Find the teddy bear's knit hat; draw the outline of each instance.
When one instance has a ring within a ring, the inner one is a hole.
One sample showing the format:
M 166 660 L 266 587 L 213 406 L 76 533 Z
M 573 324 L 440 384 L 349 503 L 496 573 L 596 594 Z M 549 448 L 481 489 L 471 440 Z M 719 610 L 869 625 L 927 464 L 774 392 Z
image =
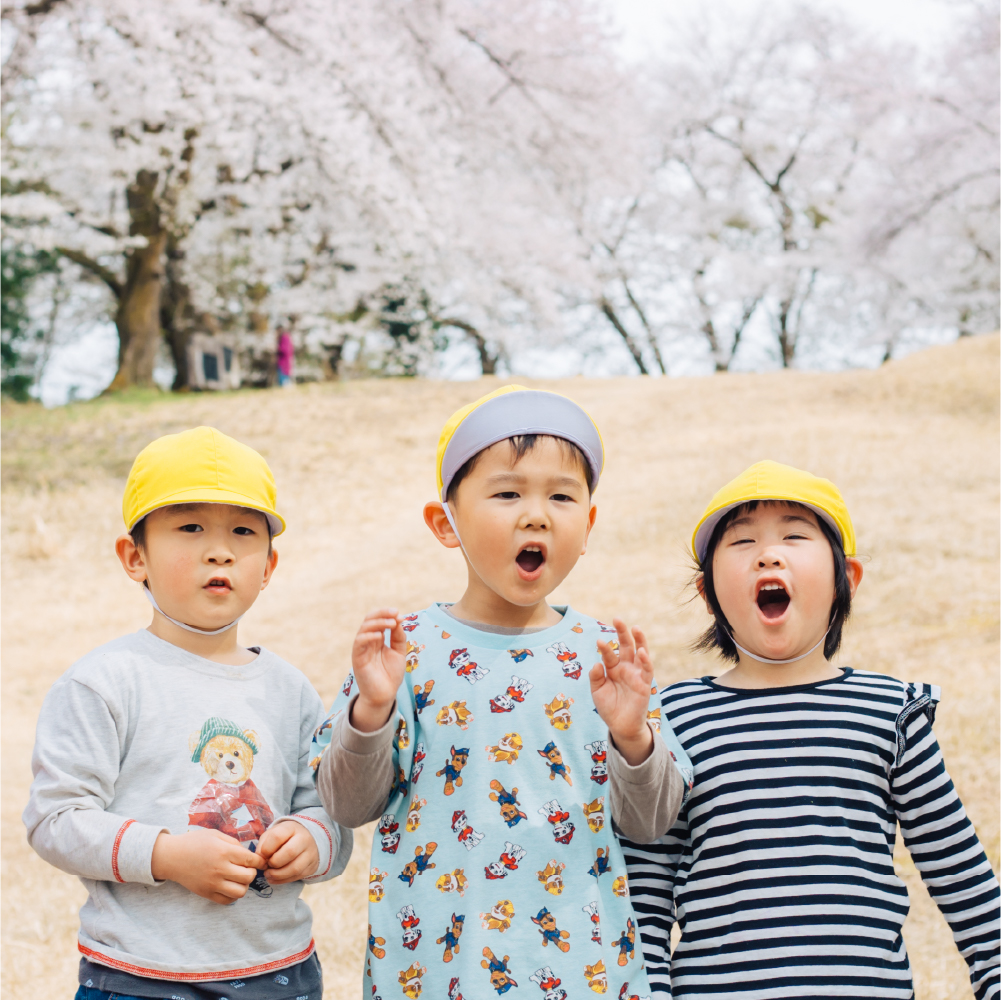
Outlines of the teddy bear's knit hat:
M 237 738 L 249 746 L 255 756 L 258 752 L 258 748 L 245 732 L 234 723 L 220 717 L 211 717 L 205 721 L 200 733 L 197 746 L 191 758 L 193 763 L 200 763 L 201 755 L 208 743 L 217 736 L 225 736 Z

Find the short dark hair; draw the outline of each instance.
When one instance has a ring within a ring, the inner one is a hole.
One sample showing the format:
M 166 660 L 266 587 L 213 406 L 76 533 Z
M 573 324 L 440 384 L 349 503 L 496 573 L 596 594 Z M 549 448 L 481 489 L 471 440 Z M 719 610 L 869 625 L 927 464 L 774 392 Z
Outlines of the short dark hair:
M 759 504 L 787 503 L 807 511 L 815 517 L 832 550 L 834 565 L 834 594 L 829 619 L 829 629 L 824 644 L 824 657 L 831 660 L 841 646 L 843 628 L 851 613 L 851 589 L 846 568 L 846 558 L 840 533 L 814 511 L 805 505 L 786 501 L 764 500 L 747 502 L 728 512 L 714 528 L 704 557 L 699 565 L 695 581 L 702 580 L 702 591 L 714 621 L 692 646 L 693 651 L 707 651 L 716 650 L 722 659 L 736 663 L 740 657 L 732 636 L 732 629 L 721 609 L 715 591 L 713 577 L 713 557 L 722 536 L 737 517 L 755 510 Z
M 590 464 L 581 448 L 569 440 L 552 435 L 534 434 L 524 434 L 507 438 L 514 450 L 514 464 L 530 452 L 541 438 L 551 438 L 557 442 L 564 456 L 573 458 L 581 466 L 590 498 L 593 492 L 593 474 Z M 480 457 L 486 449 L 482 449 L 465 462 L 452 477 L 446 493 L 446 502 L 453 502 L 459 485 L 473 470 Z
M 146 515 L 138 521 L 129 529 L 129 533 L 137 549 L 141 551 L 145 550 L 146 538 Z M 261 514 L 264 518 L 267 525 L 269 543 L 268 556 L 272 551 L 272 543 L 273 533 L 270 519 L 262 511 L 257 511 L 252 508 L 241 508 Z M 194 503 L 185 503 L 187 504 L 166 505 L 179 508 L 193 508 L 199 505 Z

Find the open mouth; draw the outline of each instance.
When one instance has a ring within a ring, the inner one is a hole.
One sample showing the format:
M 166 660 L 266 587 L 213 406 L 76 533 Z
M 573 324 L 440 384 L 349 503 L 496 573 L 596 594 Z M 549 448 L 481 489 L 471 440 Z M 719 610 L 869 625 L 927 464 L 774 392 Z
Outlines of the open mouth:
M 527 545 L 518 554 L 516 558 L 516 562 L 524 573 L 529 574 L 534 574 L 541 568 L 545 561 L 545 554 L 541 546 L 533 545 Z
M 230 587 L 229 581 L 223 578 L 214 578 L 206 584 L 205 589 L 218 592 L 225 591 L 229 591 Z
M 767 619 L 776 619 L 782 616 L 788 608 L 790 601 L 790 597 L 782 585 L 777 583 L 767 583 L 762 586 L 757 595 L 756 602 L 763 615 Z

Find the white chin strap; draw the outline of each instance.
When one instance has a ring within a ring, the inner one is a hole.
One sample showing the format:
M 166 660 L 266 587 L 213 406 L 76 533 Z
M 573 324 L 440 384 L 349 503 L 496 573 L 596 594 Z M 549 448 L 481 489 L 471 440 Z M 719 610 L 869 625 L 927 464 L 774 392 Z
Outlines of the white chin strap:
M 442 502 L 443 509 L 447 519 L 463 551 L 466 555 L 468 560 L 468 554 L 465 549 L 460 536 L 452 513 L 448 502 L 447 500 Z
M 237 625 L 243 615 L 241 615 L 229 624 L 218 629 L 212 630 L 204 630 L 186 624 L 166 615 L 158 605 L 149 587 L 143 585 L 143 591 L 155 610 L 173 624 L 183 629 L 196 634 L 207 636 L 212 636 L 220 634 L 227 631 Z
M 790 664 L 803 659 L 811 654 L 824 643 L 830 630 L 830 627 L 818 642 L 810 649 L 806 652 L 798 656 L 786 659 L 771 659 L 759 656 L 751 652 L 738 644 L 730 631 L 726 632 L 740 653 L 758 662 L 771 665 L 781 665 Z

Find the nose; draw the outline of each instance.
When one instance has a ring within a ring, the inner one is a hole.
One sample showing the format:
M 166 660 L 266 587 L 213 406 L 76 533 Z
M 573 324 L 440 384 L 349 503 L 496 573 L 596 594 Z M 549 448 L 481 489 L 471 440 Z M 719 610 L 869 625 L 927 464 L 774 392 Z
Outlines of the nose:
M 232 761 L 226 761 L 226 767 L 231 770 L 235 770 L 235 763 Z
M 759 554 L 757 560 L 757 565 L 759 569 L 785 569 L 785 561 L 782 552 L 780 548 L 767 545 Z

